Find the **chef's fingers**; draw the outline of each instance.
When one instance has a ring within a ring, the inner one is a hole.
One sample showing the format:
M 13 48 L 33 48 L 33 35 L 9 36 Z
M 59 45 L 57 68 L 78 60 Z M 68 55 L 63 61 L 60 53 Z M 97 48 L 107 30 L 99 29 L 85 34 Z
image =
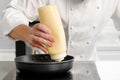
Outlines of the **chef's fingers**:
M 45 48 L 47 47 L 45 45 L 34 41 L 34 44 L 36 44 L 40 45 Z
M 29 44 L 33 47 L 39 48 L 40 49 L 47 54 L 48 54 L 48 52 L 46 48 L 41 44 L 39 44 L 36 42 L 32 42 Z
M 35 31 L 34 34 L 36 36 L 41 37 L 45 39 L 51 41 L 49 42 L 54 42 L 55 40 L 54 36 L 53 36 L 49 34 L 44 33 L 39 31 Z
M 50 41 L 40 37 L 32 35 L 31 38 L 32 36 L 32 41 L 35 42 L 39 42 L 37 43 L 43 44 L 47 46 L 52 46 L 53 44 L 53 42 L 50 42 Z
M 34 25 L 34 26 L 36 29 L 48 34 L 52 33 L 51 32 L 51 30 L 43 24 L 39 23 L 37 24 Z
M 45 46 L 44 45 L 34 41 L 31 41 L 29 44 L 33 47 L 35 47 L 39 49 L 40 49 L 47 54 L 48 54 L 48 52 Z

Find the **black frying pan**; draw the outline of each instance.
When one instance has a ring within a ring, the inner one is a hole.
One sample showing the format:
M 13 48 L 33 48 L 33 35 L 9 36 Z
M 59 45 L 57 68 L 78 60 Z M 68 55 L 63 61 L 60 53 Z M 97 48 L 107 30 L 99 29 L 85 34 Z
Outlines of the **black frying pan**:
M 62 62 L 56 62 L 50 58 L 50 56 L 46 54 L 41 54 L 37 55 L 28 55 L 17 57 L 15 58 L 16 66 L 20 71 L 21 72 L 32 72 L 39 73 L 43 73 L 47 74 L 45 73 L 49 74 L 50 72 L 50 74 L 53 73 L 61 73 L 69 71 L 72 67 L 73 63 L 73 61 L 74 57 L 67 55 Z

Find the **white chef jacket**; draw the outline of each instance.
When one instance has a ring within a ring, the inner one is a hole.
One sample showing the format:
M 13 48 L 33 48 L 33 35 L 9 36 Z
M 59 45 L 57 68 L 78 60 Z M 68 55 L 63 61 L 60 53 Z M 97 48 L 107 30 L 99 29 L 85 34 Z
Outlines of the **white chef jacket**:
M 49 4 L 56 4 L 58 7 L 65 31 L 66 35 L 68 48 L 67 53 L 76 57 L 81 60 L 93 60 L 96 58 L 91 56 L 93 55 L 95 56 L 94 50 L 95 48 L 95 44 L 96 40 L 104 25 L 106 23 L 112 18 L 114 20 L 116 27 L 119 27 L 120 23 L 120 1 L 118 0 L 12 0 L 7 8 L 3 12 L 3 17 L 1 21 L 5 23 L 4 26 L 0 26 L 1 27 L 0 32 L 4 35 L 8 34 L 12 29 L 18 25 L 23 24 L 29 25 L 29 21 L 30 22 L 37 20 L 38 20 L 38 8 Z

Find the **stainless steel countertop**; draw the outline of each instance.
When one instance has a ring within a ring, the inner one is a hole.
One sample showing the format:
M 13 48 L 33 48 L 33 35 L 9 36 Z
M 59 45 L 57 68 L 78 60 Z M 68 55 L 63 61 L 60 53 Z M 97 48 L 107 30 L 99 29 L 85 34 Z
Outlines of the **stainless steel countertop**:
M 7 74 L 14 68 L 15 68 L 14 62 L 5 61 L 1 61 L 0 64 L 0 80 L 1 80 L 5 79 L 3 78 L 6 77 Z

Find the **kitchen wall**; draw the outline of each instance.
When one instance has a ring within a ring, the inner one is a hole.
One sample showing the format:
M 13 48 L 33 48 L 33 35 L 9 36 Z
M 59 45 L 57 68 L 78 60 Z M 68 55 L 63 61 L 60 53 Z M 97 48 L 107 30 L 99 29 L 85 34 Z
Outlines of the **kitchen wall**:
M 120 31 L 117 31 L 112 21 L 111 19 L 111 21 L 107 23 L 104 27 L 103 32 L 102 30 L 101 34 L 98 39 L 96 44 L 98 55 L 101 60 L 120 60 Z

